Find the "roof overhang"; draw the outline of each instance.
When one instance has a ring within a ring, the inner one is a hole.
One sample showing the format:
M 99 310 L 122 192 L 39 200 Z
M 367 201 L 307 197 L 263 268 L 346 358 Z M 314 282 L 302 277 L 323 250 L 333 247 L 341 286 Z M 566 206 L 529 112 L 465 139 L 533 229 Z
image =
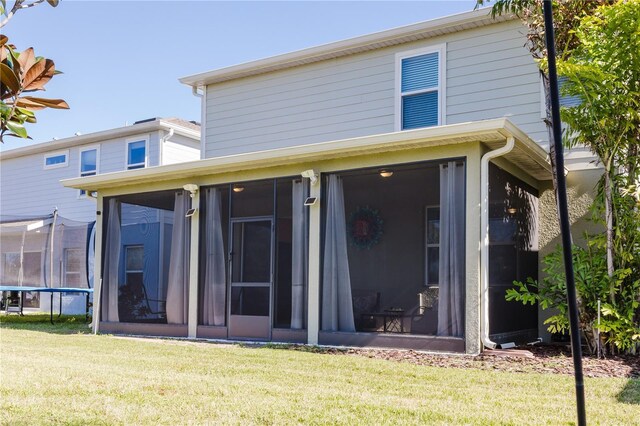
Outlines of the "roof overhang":
M 194 130 L 163 120 L 155 120 L 147 122 L 91 133 L 27 146 L 0 152 L 0 160 L 4 160 L 34 154 L 41 153 L 70 148 L 75 146 L 101 142 L 107 140 L 137 135 L 139 134 L 162 130 L 168 131 L 173 128 L 175 134 L 181 135 L 200 141 L 200 133 Z
M 537 180 L 542 181 L 551 179 L 551 168 L 546 152 L 506 118 L 496 119 L 382 134 L 255 152 L 225 156 L 155 167 L 62 180 L 62 184 L 66 187 L 96 191 L 132 185 L 155 183 L 235 172 L 321 161 L 342 158 L 473 142 L 482 142 L 492 149 L 504 145 L 508 137 L 513 137 L 516 142 L 515 148 L 503 157 Z
M 457 14 L 383 31 L 305 49 L 206 72 L 196 74 L 180 78 L 180 82 L 190 86 L 197 87 L 282 70 L 299 66 L 332 59 L 434 37 L 514 19 L 513 15 L 507 14 L 493 18 L 490 13 L 490 8 L 484 8 L 477 10 Z

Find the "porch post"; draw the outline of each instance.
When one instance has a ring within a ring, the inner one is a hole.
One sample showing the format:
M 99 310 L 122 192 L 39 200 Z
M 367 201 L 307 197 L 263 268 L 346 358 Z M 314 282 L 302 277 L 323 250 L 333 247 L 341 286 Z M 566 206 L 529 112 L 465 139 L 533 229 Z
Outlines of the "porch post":
M 307 318 L 308 344 L 314 345 L 318 345 L 318 340 L 320 313 L 320 257 L 321 207 L 322 201 L 320 197 L 321 191 L 321 180 L 319 176 L 317 183 L 310 186 L 310 197 L 315 197 L 318 201 L 309 207 L 309 243 L 308 300 Z
M 199 190 L 192 193 L 191 204 L 191 208 L 195 209 L 195 213 L 191 216 L 190 246 L 189 259 L 189 278 L 188 321 L 188 338 L 196 338 L 198 321 L 198 271 L 199 249 L 199 231 L 200 195 Z
M 478 143 L 470 147 L 466 162 L 467 167 L 466 184 L 466 262 L 465 266 L 466 276 L 465 331 L 465 353 L 476 354 L 481 351 L 480 338 L 480 234 L 481 229 L 480 220 L 481 211 L 480 204 L 480 163 L 482 155 L 482 144 Z
M 94 260 L 94 284 L 92 330 L 95 335 L 99 330 L 100 314 L 101 310 L 102 270 L 103 227 L 104 209 L 103 197 L 101 193 L 98 193 L 96 201 L 96 213 L 95 234 L 94 243 L 95 241 Z

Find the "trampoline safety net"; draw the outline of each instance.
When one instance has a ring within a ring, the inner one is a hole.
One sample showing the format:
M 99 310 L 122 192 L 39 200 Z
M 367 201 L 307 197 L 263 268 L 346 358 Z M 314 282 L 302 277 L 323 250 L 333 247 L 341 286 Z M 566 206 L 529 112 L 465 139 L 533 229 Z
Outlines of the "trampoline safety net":
M 94 222 L 80 222 L 61 217 L 55 210 L 53 214 L 36 217 L 0 216 L 0 285 L 9 286 L 27 286 L 57 288 L 63 287 L 80 288 L 93 288 L 93 280 Z

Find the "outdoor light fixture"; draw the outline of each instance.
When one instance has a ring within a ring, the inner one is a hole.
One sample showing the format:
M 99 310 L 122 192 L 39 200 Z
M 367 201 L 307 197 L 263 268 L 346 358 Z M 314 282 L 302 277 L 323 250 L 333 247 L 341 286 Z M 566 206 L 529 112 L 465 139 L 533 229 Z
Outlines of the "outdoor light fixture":
M 382 169 L 379 171 L 379 175 L 384 178 L 387 178 L 392 176 L 394 172 L 392 170 L 386 169 Z
M 233 192 L 239 193 L 245 190 L 244 186 L 240 185 L 233 185 Z
M 192 199 L 197 192 L 198 190 L 198 185 L 192 184 L 187 184 L 183 186 L 183 189 L 190 192 L 190 196 Z
M 316 204 L 318 198 L 316 197 L 309 197 L 305 199 L 304 206 L 311 206 L 315 204 Z
M 516 214 L 517 212 L 517 208 L 513 207 L 511 207 L 507 209 L 507 212 L 512 215 Z
M 188 209 L 185 215 L 186 218 L 192 217 L 196 212 L 198 210 L 195 208 L 192 208 Z
M 312 169 L 311 169 L 301 172 L 301 176 L 304 178 L 309 178 L 311 183 L 311 185 L 315 185 L 317 183 L 318 179 L 318 172 Z

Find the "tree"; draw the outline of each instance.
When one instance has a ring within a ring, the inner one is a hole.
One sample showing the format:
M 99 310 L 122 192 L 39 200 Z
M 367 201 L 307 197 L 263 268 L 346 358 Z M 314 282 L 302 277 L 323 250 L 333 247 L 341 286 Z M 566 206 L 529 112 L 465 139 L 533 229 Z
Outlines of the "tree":
M 545 30 L 543 12 L 543 0 L 494 0 L 491 12 L 492 17 L 508 14 L 516 15 L 528 29 L 527 38 L 527 47 L 534 59 L 539 65 L 540 73 L 544 89 L 545 99 L 545 121 L 548 132 L 550 155 L 553 171 L 553 188 L 557 199 L 557 180 L 556 176 L 554 139 L 552 128 L 549 78 L 545 59 L 547 55 L 545 40 Z M 554 30 L 557 56 L 559 60 L 568 59 L 578 43 L 577 39 L 573 31 L 577 26 L 581 17 L 588 15 L 596 8 L 603 4 L 611 4 L 616 0 L 571 0 L 554 2 L 553 11 Z M 476 8 L 489 4 L 493 0 L 476 0 Z
M 640 0 L 619 1 L 613 6 L 599 7 L 592 16 L 584 17 L 575 32 L 578 44 L 570 58 L 558 62 L 558 72 L 567 78 L 564 90 L 566 94 L 581 98 L 580 104 L 562 111 L 564 121 L 569 125 L 570 135 L 567 139 L 568 146 L 580 144 L 586 146 L 599 157 L 604 169 L 594 209 L 594 218 L 605 226 L 605 234 L 591 239 L 593 244 L 604 248 L 606 256 L 607 275 L 609 279 L 608 302 L 605 307 L 610 316 L 621 316 L 637 326 L 629 329 L 640 343 L 640 246 L 640 194 L 638 189 L 640 178 Z
M 33 48 L 29 48 L 22 52 L 17 52 L 15 46 L 9 43 L 8 37 L 0 34 L 0 142 L 4 142 L 4 135 L 25 138 L 29 138 L 24 124 L 37 122 L 34 111 L 46 108 L 69 109 L 68 103 L 61 99 L 50 99 L 23 95 L 27 93 L 45 90 L 44 86 L 50 81 L 53 76 L 60 73 L 52 60 L 35 56 Z M 7 10 L 6 0 L 0 0 L 0 14 L 5 16 L 0 23 L 0 27 L 4 26 L 15 14 L 19 10 L 32 7 L 45 1 L 37 0 L 28 3 L 23 0 L 16 0 L 12 8 Z M 58 6 L 58 0 L 46 0 L 53 7 Z
M 639 162 L 640 130 L 640 0 L 629 0 L 597 7 L 588 14 L 582 14 L 567 38 L 560 37 L 564 42 L 565 51 L 558 61 L 558 72 L 567 79 L 563 87 L 563 94 L 580 97 L 581 101 L 577 106 L 562 109 L 563 120 L 569 127 L 564 139 L 566 146 L 585 145 L 602 161 L 604 170 L 592 208 L 594 221 L 604 225 L 606 232 L 587 236 L 587 248 L 574 247 L 574 263 L 579 301 L 581 327 L 595 346 L 599 333 L 593 332 L 594 321 L 598 315 L 598 300 L 602 300 L 600 337 L 612 348 L 634 352 L 640 340 L 640 179 Z M 547 277 L 540 283 L 530 280 L 525 283 L 515 283 L 515 288 L 508 291 L 506 299 L 532 303 L 538 301 L 543 308 L 551 305 L 561 312 L 546 321 L 551 331 L 566 331 L 566 320 L 563 320 L 567 305 L 560 296 L 565 293 L 564 274 L 559 267 L 559 251 L 545 258 Z M 546 60 L 542 57 L 540 63 L 544 71 Z

